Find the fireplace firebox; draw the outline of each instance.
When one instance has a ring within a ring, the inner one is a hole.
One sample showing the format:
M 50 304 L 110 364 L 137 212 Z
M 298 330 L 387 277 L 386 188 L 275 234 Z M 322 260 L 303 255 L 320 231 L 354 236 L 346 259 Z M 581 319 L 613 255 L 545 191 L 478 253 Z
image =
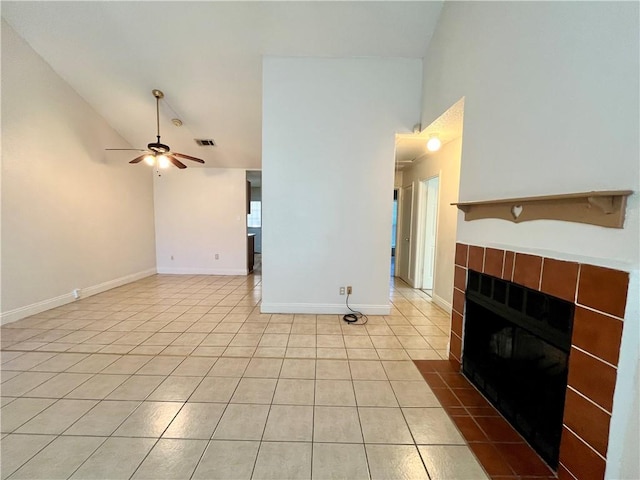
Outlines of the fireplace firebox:
M 571 341 L 574 307 L 572 303 L 492 276 L 469 270 L 467 279 L 463 358 L 462 368 L 465 375 L 523 436 L 553 469 L 557 469 L 568 371 L 568 363 Z

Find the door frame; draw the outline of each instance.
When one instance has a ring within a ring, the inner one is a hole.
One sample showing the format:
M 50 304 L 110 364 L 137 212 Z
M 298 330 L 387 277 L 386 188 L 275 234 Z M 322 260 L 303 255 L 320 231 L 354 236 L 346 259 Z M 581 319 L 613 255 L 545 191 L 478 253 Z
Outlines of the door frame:
M 418 220 L 416 240 L 416 246 L 415 271 L 420 273 L 415 275 L 414 288 L 423 289 L 424 275 L 424 262 L 426 253 L 425 249 L 427 218 L 428 213 L 427 202 L 427 197 L 428 193 L 427 183 L 437 178 L 438 180 L 438 193 L 436 199 L 436 203 L 434 224 L 435 236 L 432 290 L 435 285 L 437 273 L 437 269 L 435 263 L 437 255 L 438 231 L 440 204 L 440 171 L 438 174 L 433 176 L 419 179 L 419 183 L 417 220 Z
M 411 249 L 414 227 L 413 223 L 414 187 L 413 182 L 409 185 L 399 188 L 398 203 L 398 219 L 396 249 L 396 264 L 395 275 L 411 285 L 414 281 L 411 277 L 412 266 Z M 410 195 L 411 208 L 408 227 L 409 229 L 409 241 L 406 249 L 402 233 L 404 229 L 404 204 L 406 195 Z M 400 266 L 404 260 L 406 255 L 407 264 L 406 279 L 401 276 L 402 272 Z

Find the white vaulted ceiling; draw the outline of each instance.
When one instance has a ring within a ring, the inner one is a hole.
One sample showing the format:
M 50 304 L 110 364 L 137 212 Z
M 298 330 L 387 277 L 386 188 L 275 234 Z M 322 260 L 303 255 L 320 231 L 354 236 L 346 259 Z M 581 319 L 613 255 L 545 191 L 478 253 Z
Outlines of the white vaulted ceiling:
M 265 2 L 11 2 L 2 1 L 2 16 L 46 61 L 134 147 L 142 148 L 155 139 L 155 101 L 150 90 L 157 88 L 164 91 L 166 101 L 161 104 L 161 140 L 177 151 L 201 157 L 212 167 L 234 167 L 256 169 L 261 168 L 262 94 L 262 56 L 379 57 L 423 58 L 443 4 L 439 1 Z M 199 147 L 193 138 L 214 138 L 217 147 Z M 179 117 L 185 125 L 176 128 L 169 120 Z M 104 145 L 108 147 L 128 147 L 124 145 Z M 112 152 L 106 155 L 124 155 Z

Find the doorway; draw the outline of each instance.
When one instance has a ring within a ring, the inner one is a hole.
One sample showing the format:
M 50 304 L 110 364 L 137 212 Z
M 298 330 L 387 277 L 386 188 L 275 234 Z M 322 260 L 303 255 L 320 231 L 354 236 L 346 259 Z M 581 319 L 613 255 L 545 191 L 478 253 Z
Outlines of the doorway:
M 420 185 L 421 195 L 422 217 L 421 222 L 422 228 L 422 250 L 421 275 L 419 279 L 419 288 L 432 297 L 434 283 L 437 236 L 438 199 L 439 195 L 439 176 L 421 181 Z
M 397 235 L 398 213 L 398 189 L 394 188 L 393 196 L 392 217 L 391 247 L 391 263 L 390 276 L 393 277 L 395 276 L 396 268 L 396 251 Z
M 397 275 L 399 277 L 407 283 L 411 285 L 413 284 L 411 277 L 411 240 L 413 191 L 413 184 L 401 189 L 400 196 L 400 224 L 399 226 L 400 232 L 398 244 Z
M 262 171 L 246 171 L 248 194 L 247 226 L 248 246 L 248 270 L 256 274 L 261 274 L 262 256 L 262 202 L 261 195 Z

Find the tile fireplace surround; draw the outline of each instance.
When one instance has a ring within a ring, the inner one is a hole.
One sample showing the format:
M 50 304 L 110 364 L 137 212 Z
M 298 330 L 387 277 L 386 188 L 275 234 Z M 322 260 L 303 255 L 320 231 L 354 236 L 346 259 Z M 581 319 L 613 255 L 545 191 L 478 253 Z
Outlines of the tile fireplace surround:
M 533 255 L 457 243 L 456 247 L 452 321 L 450 344 L 450 359 L 459 363 L 462 355 L 464 310 L 467 273 L 469 269 L 513 282 L 560 298 L 574 303 L 575 309 L 564 414 L 558 479 L 603 479 L 605 471 L 609 429 L 628 286 L 629 273 L 591 265 L 557 260 Z

